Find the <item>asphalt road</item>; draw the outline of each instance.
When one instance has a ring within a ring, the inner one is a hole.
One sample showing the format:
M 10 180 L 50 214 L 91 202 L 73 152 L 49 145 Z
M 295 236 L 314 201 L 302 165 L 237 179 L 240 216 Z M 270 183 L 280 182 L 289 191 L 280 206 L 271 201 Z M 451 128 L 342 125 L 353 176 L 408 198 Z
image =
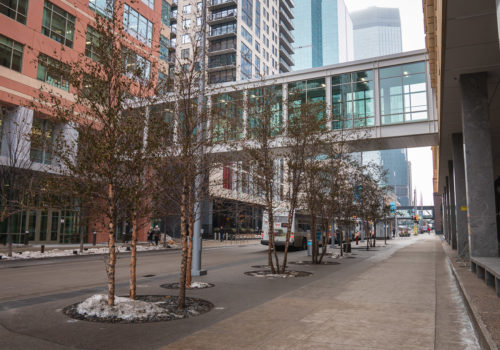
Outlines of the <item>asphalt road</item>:
M 250 266 L 267 264 L 267 248 L 258 244 L 204 249 L 202 266 L 208 270 L 208 275 L 196 278 L 196 280 L 214 283 L 216 287 L 202 290 L 188 291 L 188 296 L 198 297 L 211 301 L 216 307 L 210 312 L 194 318 L 165 322 L 142 324 L 106 324 L 72 320 L 62 314 L 61 309 L 68 305 L 81 301 L 96 293 L 106 293 L 106 276 L 102 257 L 72 257 L 59 259 L 24 262 L 11 262 L 0 265 L 0 349 L 156 349 L 179 340 L 227 319 L 305 286 L 325 278 L 333 278 L 340 285 L 347 285 L 359 275 L 378 263 L 386 260 L 396 251 L 406 246 L 406 241 L 384 247 L 377 247 L 367 252 L 363 249 L 355 249 L 351 258 L 342 259 L 338 265 L 315 266 L 308 265 L 302 266 L 291 265 L 293 269 L 314 272 L 310 277 L 270 280 L 248 276 L 243 273 L 255 269 Z M 180 258 L 180 251 L 163 251 L 139 254 L 138 267 L 138 294 L 150 294 L 175 295 L 177 291 L 160 288 L 161 283 L 177 282 Z M 128 255 L 120 255 L 117 268 L 117 295 L 126 295 L 128 290 Z M 301 261 L 307 259 L 305 251 L 290 252 L 289 261 Z M 252 326 L 258 326 L 258 320 L 254 320 Z M 295 305 L 289 305 L 292 313 Z

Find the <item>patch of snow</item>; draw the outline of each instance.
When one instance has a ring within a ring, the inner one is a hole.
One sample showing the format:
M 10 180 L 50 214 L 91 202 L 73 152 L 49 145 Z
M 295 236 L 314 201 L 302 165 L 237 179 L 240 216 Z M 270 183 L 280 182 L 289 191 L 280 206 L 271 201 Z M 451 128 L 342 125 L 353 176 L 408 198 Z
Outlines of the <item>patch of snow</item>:
M 107 254 L 109 250 L 107 247 L 100 247 L 98 248 L 89 248 L 80 253 L 79 248 L 61 250 L 56 248 L 54 249 L 49 249 L 42 253 L 39 251 L 23 251 L 22 254 L 17 253 L 13 252 L 12 258 L 2 254 L 2 260 L 18 260 L 35 259 L 48 258 L 68 256 L 79 255 L 92 255 Z M 138 252 L 147 251 L 169 249 L 164 247 L 161 244 L 157 246 L 155 245 L 139 245 L 136 247 Z M 117 246 L 116 250 L 121 253 L 128 252 L 126 246 Z M 176 248 L 178 246 L 174 244 L 169 246 L 172 248 Z M 74 254 L 73 251 L 77 251 L 77 254 Z
M 190 288 L 194 289 L 198 289 L 207 288 L 211 286 L 209 283 L 203 282 L 191 282 Z
M 142 300 L 134 300 L 124 297 L 115 297 L 115 305 L 111 306 L 107 305 L 107 295 L 102 294 L 98 294 L 92 296 L 81 303 L 77 307 L 77 312 L 82 315 L 92 316 L 100 318 L 114 318 L 131 321 L 132 320 L 146 320 L 158 316 L 171 316 L 175 314 L 170 312 L 158 305 L 159 303 L 140 301 Z

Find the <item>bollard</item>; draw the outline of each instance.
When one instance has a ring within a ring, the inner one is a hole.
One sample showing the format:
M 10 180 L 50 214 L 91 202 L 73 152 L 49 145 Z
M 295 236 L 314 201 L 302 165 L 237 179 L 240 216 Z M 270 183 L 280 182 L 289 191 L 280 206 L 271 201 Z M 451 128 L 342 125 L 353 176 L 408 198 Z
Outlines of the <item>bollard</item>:
M 24 245 L 28 245 L 29 243 L 29 233 L 30 232 L 26 231 L 24 237 Z
M 41 245 L 40 249 L 41 247 L 41 253 L 44 253 L 45 247 L 45 245 Z
M 307 243 L 307 254 L 308 256 L 312 256 L 312 240 L 308 240 Z
M 96 244 L 96 231 L 93 231 L 93 246 L 97 245 Z

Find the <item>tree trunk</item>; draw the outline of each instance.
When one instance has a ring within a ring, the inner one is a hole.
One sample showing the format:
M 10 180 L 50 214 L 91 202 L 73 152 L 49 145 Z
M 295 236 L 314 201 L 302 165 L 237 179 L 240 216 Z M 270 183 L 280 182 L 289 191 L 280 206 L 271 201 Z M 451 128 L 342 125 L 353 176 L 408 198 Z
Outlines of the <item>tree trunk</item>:
M 322 226 L 324 226 L 323 229 L 322 242 L 323 242 L 322 246 L 322 250 L 321 255 L 319 258 L 319 263 L 321 263 L 325 255 L 327 250 L 328 240 L 328 223 L 325 223 L 327 224 Z M 333 240 L 333 237 L 332 238 Z
M 374 219 L 374 228 L 373 243 L 373 247 L 377 246 L 376 245 L 376 232 L 377 234 L 376 227 L 376 222 Z
M 318 245 L 316 233 L 316 219 L 315 215 L 311 215 L 311 229 L 312 249 L 312 263 L 315 264 L 317 263 L 318 247 Z
M 186 288 L 189 288 L 191 286 L 192 278 L 191 269 L 192 271 L 192 262 L 193 248 L 194 226 L 194 215 L 193 210 L 194 212 L 193 202 L 191 201 L 189 202 L 188 215 L 188 247 L 186 263 Z
M 339 232 L 339 240 L 340 252 L 340 256 L 343 256 L 343 232 L 341 229 Z
M 107 265 L 108 287 L 108 305 L 113 306 L 115 298 L 115 274 L 116 258 L 115 237 L 114 233 L 116 216 L 114 205 L 114 198 L 113 189 L 112 185 L 108 185 L 108 199 L 110 204 L 109 209 L 110 217 L 110 221 L 108 227 L 108 238 L 109 260 Z
M 187 256 L 187 249 L 188 251 L 187 242 L 186 223 L 187 211 L 188 191 L 187 186 L 186 179 L 184 179 L 184 185 L 183 192 L 181 198 L 181 239 L 182 253 L 180 271 L 179 289 L 178 310 L 182 310 L 185 308 L 186 286 L 185 288 L 186 282 Z
M 8 242 L 8 257 L 12 257 L 12 238 L 11 221 L 11 216 L 7 217 L 7 224 Z
M 288 252 L 290 239 L 293 221 L 293 213 L 294 209 L 292 207 L 289 211 L 288 216 L 288 221 L 286 237 L 283 260 L 281 271 L 280 270 L 278 266 L 278 273 L 285 273 L 287 261 L 287 254 Z
M 269 225 L 268 229 L 269 235 L 268 233 L 269 238 L 268 251 L 268 264 L 271 268 L 271 272 L 275 275 L 276 271 L 273 261 L 273 251 L 275 256 L 276 256 L 275 242 L 274 237 L 274 219 L 272 209 L 272 205 L 268 205 L 268 211 Z M 279 264 L 278 267 L 279 269 Z
M 365 221 L 363 224 L 365 230 L 365 234 L 367 239 L 367 245 L 366 249 L 368 252 L 369 248 L 369 247 L 371 239 L 370 234 L 368 229 L 368 225 Z
M 136 271 L 137 253 L 136 249 L 137 245 L 137 216 L 135 212 L 132 215 L 132 234 L 130 244 L 131 255 L 130 266 L 130 277 L 129 294 L 129 298 L 135 300 L 136 298 Z

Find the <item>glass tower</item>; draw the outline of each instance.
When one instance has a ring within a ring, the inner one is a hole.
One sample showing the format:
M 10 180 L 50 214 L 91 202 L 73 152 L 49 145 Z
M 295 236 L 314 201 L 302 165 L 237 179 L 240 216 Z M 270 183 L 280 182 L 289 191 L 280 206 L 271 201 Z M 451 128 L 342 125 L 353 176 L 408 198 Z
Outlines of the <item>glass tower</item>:
M 297 1 L 293 10 L 294 14 L 294 31 L 295 37 L 294 50 L 295 70 L 307 69 L 352 60 L 353 56 L 352 39 L 352 22 L 343 0 L 312 0 L 308 1 Z

